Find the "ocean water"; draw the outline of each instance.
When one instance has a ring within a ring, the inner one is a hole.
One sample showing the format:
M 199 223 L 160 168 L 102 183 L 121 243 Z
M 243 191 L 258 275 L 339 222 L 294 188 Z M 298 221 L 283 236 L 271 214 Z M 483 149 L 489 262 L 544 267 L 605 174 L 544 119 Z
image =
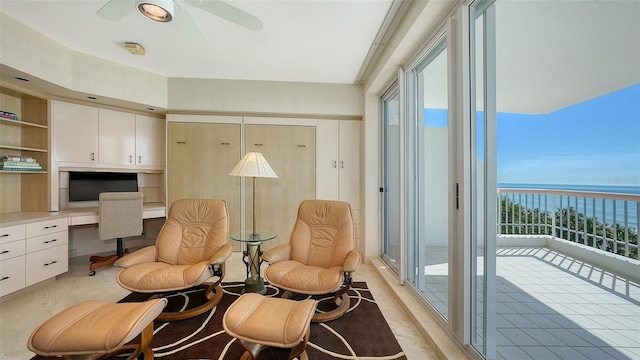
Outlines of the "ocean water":
M 522 189 L 545 189 L 603 193 L 620 194 L 640 195 L 640 186 L 622 185 L 570 185 L 548 184 L 525 184 L 499 183 L 497 188 Z M 584 211 L 587 217 L 596 217 L 601 223 L 603 219 L 609 224 L 613 223 L 614 201 L 610 199 L 605 200 L 603 205 L 602 199 L 596 199 L 595 204 L 595 214 L 594 216 L 593 201 L 587 198 L 586 208 L 586 213 L 584 210 L 584 204 L 583 197 L 578 197 L 577 207 L 575 201 L 575 197 L 571 196 L 569 206 L 576 208 L 579 213 Z M 628 227 L 638 229 L 638 202 L 632 201 L 627 201 L 627 205 Z M 624 201 L 619 200 L 615 201 L 616 223 L 624 226 Z M 542 204 L 538 204 L 537 196 L 533 197 L 529 195 L 528 199 L 522 198 L 522 204 L 528 208 L 539 207 L 544 207 L 544 200 L 541 200 Z M 562 200 L 563 209 L 567 207 L 567 197 L 563 195 Z M 550 211 L 551 205 L 551 195 L 547 201 L 548 206 L 547 210 Z M 556 206 L 559 207 L 560 201 L 559 196 L 556 196 Z M 513 200 L 518 204 L 518 197 Z

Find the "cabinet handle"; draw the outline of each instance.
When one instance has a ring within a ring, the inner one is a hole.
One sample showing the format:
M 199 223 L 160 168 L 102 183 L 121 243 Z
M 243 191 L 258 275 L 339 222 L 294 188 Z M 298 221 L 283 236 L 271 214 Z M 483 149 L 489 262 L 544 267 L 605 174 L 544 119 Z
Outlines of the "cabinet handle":
M 55 260 L 49 263 L 45 263 L 44 266 L 48 266 L 56 263 L 58 262 Z
M 10 278 L 11 277 L 5 276 L 1 278 L 0 277 L 0 281 L 6 280 Z
M 93 161 L 95 160 L 95 153 L 93 152 L 91 152 L 90 160 Z
M 256 143 L 253 145 L 257 146 L 261 146 L 264 144 L 260 143 Z
M 141 156 L 140 154 L 138 157 L 138 163 L 142 164 L 140 163 L 142 163 Z
M 51 242 L 55 242 L 59 239 L 52 239 L 54 240 L 44 241 L 44 244 L 53 243 Z
M 336 168 L 337 168 L 337 161 L 333 161 L 333 167 Z
M 177 144 L 186 144 L 186 141 L 177 141 Z
M 54 225 L 50 226 L 45 226 L 44 229 L 56 228 L 57 226 L 58 225 Z
M 221 145 L 230 145 L 230 143 L 228 142 L 222 142 Z
M 301 148 L 303 148 L 307 146 L 303 144 L 298 144 L 300 145 L 296 145 Z
M 132 163 L 132 155 L 129 155 L 129 163 Z
M 0 235 L 0 237 L 8 237 L 11 235 L 9 234 L 4 234 Z
M 339 162 L 341 163 L 341 166 L 339 167 L 344 168 L 344 161 Z
M 1 254 L 6 254 L 10 252 L 9 250 L 5 250 L 1 252 L 0 253 Z

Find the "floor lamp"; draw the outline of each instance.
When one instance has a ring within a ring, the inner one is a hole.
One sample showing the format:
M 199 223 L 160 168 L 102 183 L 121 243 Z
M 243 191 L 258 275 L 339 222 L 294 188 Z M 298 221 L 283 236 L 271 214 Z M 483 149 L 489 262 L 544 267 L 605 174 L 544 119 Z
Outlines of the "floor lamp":
M 235 240 L 247 243 L 247 251 L 243 253 L 243 260 L 247 266 L 247 278 L 245 281 L 245 292 L 254 292 L 262 294 L 266 293 L 263 280 L 260 275 L 261 254 L 260 246 L 263 241 L 274 239 L 276 234 L 262 230 L 263 234 L 258 234 L 256 228 L 256 216 L 255 212 L 256 206 L 256 177 L 277 178 L 276 174 L 260 152 L 248 152 L 240 161 L 228 175 L 253 178 L 253 222 L 251 234 L 243 235 L 242 230 L 237 237 L 234 233 L 231 237 Z
M 276 174 L 261 153 L 257 152 L 248 152 L 240 161 L 229 174 L 230 176 L 253 177 L 253 214 L 252 235 L 256 235 L 256 218 L 255 214 L 256 202 L 256 177 L 271 178 L 277 178 Z

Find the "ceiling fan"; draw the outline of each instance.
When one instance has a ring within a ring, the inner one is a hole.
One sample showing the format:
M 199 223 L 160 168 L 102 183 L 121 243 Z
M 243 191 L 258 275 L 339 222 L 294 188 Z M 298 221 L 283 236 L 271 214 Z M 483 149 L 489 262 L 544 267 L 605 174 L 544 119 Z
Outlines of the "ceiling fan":
M 253 31 L 258 31 L 262 29 L 263 25 L 259 18 L 225 2 L 220 0 L 109 0 L 104 6 L 97 11 L 97 14 L 104 19 L 116 21 L 121 19 L 136 8 L 144 15 L 150 19 L 162 22 L 167 22 L 175 20 L 179 24 L 189 33 L 194 36 L 205 40 L 205 37 L 195 21 L 191 16 L 187 10 L 188 6 L 196 7 L 226 20 Z

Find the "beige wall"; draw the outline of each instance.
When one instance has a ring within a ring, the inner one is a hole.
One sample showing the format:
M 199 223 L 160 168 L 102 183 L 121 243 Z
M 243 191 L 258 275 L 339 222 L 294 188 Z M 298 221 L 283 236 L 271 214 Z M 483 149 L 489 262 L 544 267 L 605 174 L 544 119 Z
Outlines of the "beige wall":
M 49 83 L 77 93 L 79 100 L 86 100 L 85 93 L 106 98 L 107 105 L 127 107 L 132 103 L 142 104 L 175 112 L 203 112 L 321 116 L 360 119 L 364 115 L 362 85 L 348 84 L 304 83 L 269 81 L 251 81 L 181 78 L 169 78 L 77 52 L 62 45 L 7 16 L 0 12 L 0 63 Z M 53 94 L 60 96 L 72 96 L 65 94 Z M 113 100 L 122 102 L 114 105 Z

